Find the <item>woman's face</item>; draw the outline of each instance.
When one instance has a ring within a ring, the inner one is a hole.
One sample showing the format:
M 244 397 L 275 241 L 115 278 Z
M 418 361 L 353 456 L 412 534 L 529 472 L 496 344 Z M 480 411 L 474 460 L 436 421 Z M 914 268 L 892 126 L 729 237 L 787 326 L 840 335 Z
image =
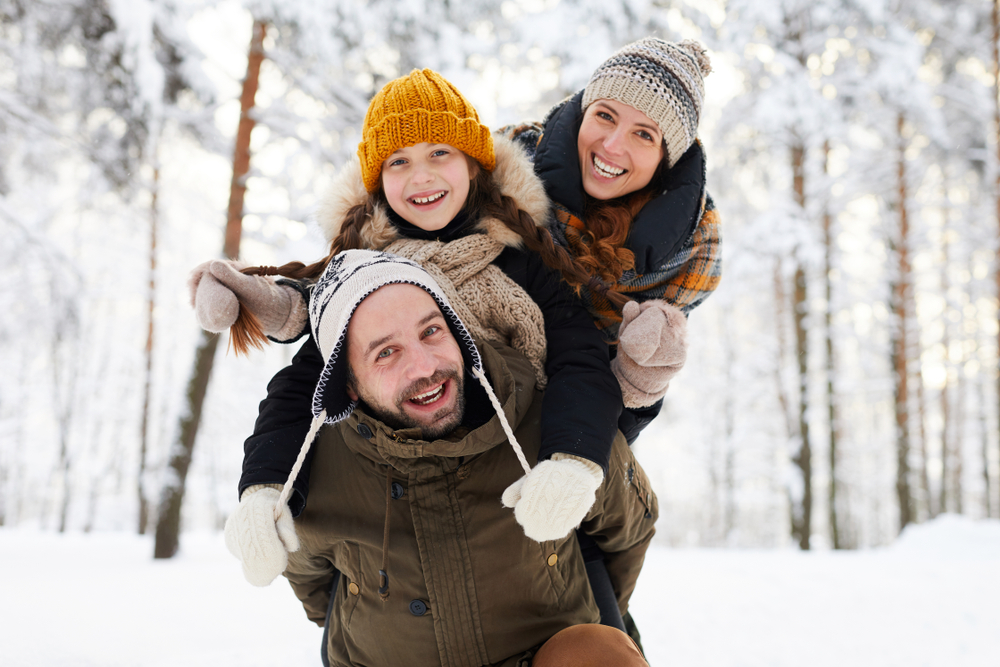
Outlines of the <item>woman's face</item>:
M 663 139 L 658 125 L 642 112 L 626 104 L 614 100 L 602 99 L 594 102 L 586 109 L 578 135 L 578 153 L 584 190 L 595 199 L 608 200 L 640 190 L 649 183 L 664 155 Z
M 419 143 L 396 151 L 383 162 L 382 183 L 388 203 L 393 210 L 405 220 L 425 231 L 436 231 L 445 227 L 463 208 L 470 189 L 470 182 L 478 170 L 465 154 L 453 146 L 446 144 Z

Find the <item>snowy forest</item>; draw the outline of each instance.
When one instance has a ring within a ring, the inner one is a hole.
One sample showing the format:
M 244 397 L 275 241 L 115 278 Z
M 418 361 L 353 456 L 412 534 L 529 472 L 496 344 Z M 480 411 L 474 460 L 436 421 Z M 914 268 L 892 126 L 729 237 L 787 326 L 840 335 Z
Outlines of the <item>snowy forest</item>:
M 700 133 L 708 158 L 708 183 L 722 222 L 724 269 L 720 288 L 690 315 L 688 363 L 670 387 L 663 411 L 634 448 L 661 500 L 657 539 L 664 545 L 854 549 L 890 544 L 904 527 L 948 513 L 1000 518 L 1000 323 L 998 317 L 1000 218 L 999 2 L 940 0 L 463 0 L 0 0 L 0 424 L 0 525 L 56 532 L 121 531 L 155 535 L 157 557 L 171 557 L 188 530 L 218 530 L 236 505 L 242 452 L 269 378 L 290 360 L 298 344 L 235 357 L 226 338 L 202 333 L 195 320 L 186 283 L 189 269 L 211 257 L 239 257 L 257 265 L 316 260 L 326 252 L 311 212 L 336 170 L 355 152 L 368 99 L 387 81 L 420 66 L 440 71 L 471 99 L 489 127 L 542 118 L 549 107 L 585 85 L 593 69 L 622 45 L 646 35 L 705 43 L 713 64 Z

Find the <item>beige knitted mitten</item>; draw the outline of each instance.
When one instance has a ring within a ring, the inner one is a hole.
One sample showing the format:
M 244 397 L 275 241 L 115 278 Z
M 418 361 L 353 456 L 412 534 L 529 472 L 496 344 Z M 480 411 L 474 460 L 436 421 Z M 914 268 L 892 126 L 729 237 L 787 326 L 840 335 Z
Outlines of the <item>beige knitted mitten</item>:
M 248 308 L 258 319 L 264 334 L 280 342 L 293 339 L 308 326 L 308 314 L 307 305 L 298 291 L 290 286 L 276 284 L 273 278 L 247 275 L 240 272 L 240 265 L 230 260 L 211 260 L 196 267 L 191 271 L 188 282 L 193 306 L 200 325 L 207 331 L 220 333 L 230 328 L 236 320 L 241 306 Z
M 580 524 L 595 501 L 595 493 L 605 477 L 600 466 L 593 462 L 570 454 L 557 453 L 549 460 L 540 462 L 527 474 L 508 487 L 502 495 L 503 506 L 514 508 L 515 519 L 524 529 L 526 536 L 538 542 L 561 539 Z
M 275 507 L 283 485 L 251 485 L 244 491 L 238 508 L 226 521 L 224 532 L 227 549 L 241 561 L 244 575 L 248 582 L 256 586 L 267 586 L 287 568 L 288 553 L 300 549 L 291 514 L 287 507 L 276 522 L 274 518 Z
M 681 310 L 663 300 L 651 300 L 640 304 L 633 302 L 628 303 L 623 310 L 623 320 L 619 330 L 619 340 L 617 356 L 611 361 L 612 369 L 619 381 L 622 390 L 624 405 L 629 408 L 645 407 L 653 404 L 665 395 L 670 381 L 683 366 L 686 358 L 686 319 Z

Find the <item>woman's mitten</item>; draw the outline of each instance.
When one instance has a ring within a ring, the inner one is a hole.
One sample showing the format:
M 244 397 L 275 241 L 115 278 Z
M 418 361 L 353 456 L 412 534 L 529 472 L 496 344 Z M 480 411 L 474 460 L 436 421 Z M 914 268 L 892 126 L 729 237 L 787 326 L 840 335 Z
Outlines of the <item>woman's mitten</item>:
M 620 383 L 625 407 L 638 408 L 650 406 L 665 395 L 670 381 L 683 366 L 686 358 L 686 318 L 681 310 L 663 300 L 652 300 L 642 303 L 630 302 L 623 308 L 623 319 L 619 331 L 618 355 L 611 362 L 613 371 Z
M 570 454 L 557 453 L 549 460 L 540 462 L 527 474 L 508 487 L 502 495 L 502 504 L 507 507 L 513 507 L 516 520 L 523 528 L 527 537 L 539 542 L 561 539 L 579 525 L 593 505 L 596 491 L 605 478 L 600 466 L 593 462 Z
M 287 568 L 288 553 L 297 551 L 300 547 L 290 512 L 286 506 L 279 518 L 275 521 L 275 509 L 283 485 L 251 485 L 243 493 L 239 506 L 226 522 L 224 532 L 227 549 L 241 561 L 244 575 L 248 582 L 256 586 L 267 586 Z
M 238 263 L 228 260 L 212 260 L 195 267 L 188 278 L 192 301 L 199 323 L 205 330 L 215 333 L 220 333 L 230 328 L 236 321 L 241 304 L 256 316 L 264 334 L 278 341 L 292 340 L 308 326 L 308 309 L 303 297 L 294 287 L 277 283 L 270 277 L 246 275 L 240 272 Z

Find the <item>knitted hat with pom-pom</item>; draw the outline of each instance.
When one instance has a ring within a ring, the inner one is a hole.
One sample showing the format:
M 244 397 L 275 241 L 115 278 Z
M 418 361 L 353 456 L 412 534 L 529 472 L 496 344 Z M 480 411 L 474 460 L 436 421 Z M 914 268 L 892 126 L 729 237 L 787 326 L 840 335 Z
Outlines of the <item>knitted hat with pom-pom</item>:
M 581 105 L 584 110 L 593 102 L 602 99 L 614 100 L 628 105 L 644 113 L 660 128 L 667 151 L 668 167 L 672 167 L 695 141 L 704 97 L 704 77 L 711 72 L 711 64 L 705 48 L 693 39 L 674 44 L 654 37 L 648 37 L 627 45 L 606 60 L 594 73 L 585 89 Z
M 492 136 L 488 127 L 482 124 L 474 107 L 454 86 L 438 73 L 429 69 L 415 70 L 406 75 L 389 82 L 374 96 L 367 110 L 362 130 L 362 140 L 358 148 L 363 181 L 368 193 L 377 190 L 384 160 L 398 149 L 425 142 L 451 145 L 474 159 L 489 172 L 495 168 L 495 156 Z

